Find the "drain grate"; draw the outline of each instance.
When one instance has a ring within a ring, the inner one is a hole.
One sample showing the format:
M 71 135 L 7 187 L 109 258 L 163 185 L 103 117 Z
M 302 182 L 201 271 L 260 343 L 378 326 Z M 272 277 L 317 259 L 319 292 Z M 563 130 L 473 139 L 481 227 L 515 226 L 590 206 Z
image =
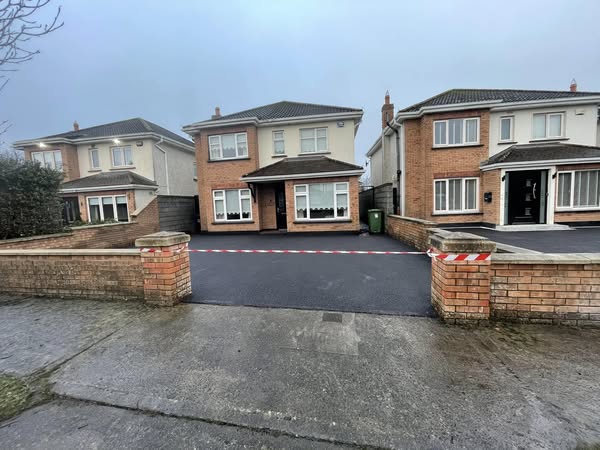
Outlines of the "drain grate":
M 324 312 L 322 315 L 322 321 L 325 322 L 331 322 L 342 323 L 343 316 L 342 313 L 338 313 Z

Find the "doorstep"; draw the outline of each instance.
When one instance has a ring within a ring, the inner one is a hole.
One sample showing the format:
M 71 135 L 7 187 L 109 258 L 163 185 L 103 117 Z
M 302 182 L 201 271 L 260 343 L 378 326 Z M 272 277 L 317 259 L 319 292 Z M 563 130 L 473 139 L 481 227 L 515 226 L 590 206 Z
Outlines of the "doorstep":
M 495 230 L 498 231 L 508 232 L 537 231 L 552 231 L 571 230 L 575 229 L 567 225 L 555 224 L 528 224 L 526 225 L 500 225 L 496 226 Z

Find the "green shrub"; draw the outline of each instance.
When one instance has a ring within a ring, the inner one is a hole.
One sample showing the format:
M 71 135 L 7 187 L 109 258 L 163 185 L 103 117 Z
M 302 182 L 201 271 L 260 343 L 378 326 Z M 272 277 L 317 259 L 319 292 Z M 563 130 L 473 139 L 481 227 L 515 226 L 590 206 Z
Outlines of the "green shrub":
M 62 201 L 59 191 L 63 176 L 62 172 L 46 168 L 36 162 L 20 160 L 14 157 L 0 155 L 0 239 L 5 239 L 55 233 L 63 230 Z

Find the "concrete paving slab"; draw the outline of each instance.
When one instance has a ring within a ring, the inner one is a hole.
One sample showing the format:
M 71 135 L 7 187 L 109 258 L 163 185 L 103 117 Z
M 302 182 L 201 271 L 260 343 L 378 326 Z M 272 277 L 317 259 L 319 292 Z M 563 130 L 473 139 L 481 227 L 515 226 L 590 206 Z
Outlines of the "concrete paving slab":
M 136 449 L 225 449 L 270 448 L 301 449 L 312 448 L 317 449 L 344 448 L 336 445 L 286 436 L 276 436 L 263 432 L 184 419 L 154 415 L 116 408 L 87 403 L 71 401 L 56 401 L 28 411 L 15 419 L 0 425 L 0 449 L 12 450 L 17 449 L 115 449 L 119 448 Z
M 152 315 L 135 321 L 64 365 L 53 377 L 55 391 L 61 395 L 150 411 L 291 433 L 308 438 L 387 447 L 568 448 L 582 442 L 600 442 L 600 353 L 600 331 L 536 326 L 517 326 L 471 330 L 448 326 L 432 319 L 342 313 L 342 320 L 316 311 L 185 305 L 170 310 L 156 310 Z
M 20 376 L 27 376 L 41 370 L 47 370 L 60 364 L 126 325 L 131 320 L 151 310 L 140 303 L 121 303 L 99 302 L 4 296 L 0 298 L 0 372 Z

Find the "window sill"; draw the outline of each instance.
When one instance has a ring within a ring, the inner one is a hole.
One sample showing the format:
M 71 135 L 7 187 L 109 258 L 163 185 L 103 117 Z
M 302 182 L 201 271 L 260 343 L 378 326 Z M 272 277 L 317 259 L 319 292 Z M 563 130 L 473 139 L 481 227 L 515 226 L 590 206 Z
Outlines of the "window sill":
M 449 149 L 466 148 L 479 147 L 483 147 L 483 144 L 479 143 L 476 144 L 465 144 L 457 145 L 437 146 L 432 146 L 433 151 L 434 150 L 444 150 Z
M 583 208 L 557 208 L 555 209 L 555 213 L 568 213 L 589 212 L 600 212 L 600 207 L 587 207 Z
M 298 220 L 298 219 L 293 222 L 295 224 L 321 224 L 326 223 L 324 224 L 331 223 L 352 223 L 352 220 L 348 219 L 314 219 Z
M 545 138 L 533 139 L 529 140 L 530 143 L 543 142 L 547 142 L 566 141 L 570 139 L 566 137 L 556 137 L 554 138 Z
M 103 170 L 101 169 L 89 169 L 88 172 L 100 172 Z
M 434 212 L 433 211 L 432 216 L 443 216 L 464 215 L 479 215 L 484 213 L 480 211 L 460 211 L 456 212 L 452 211 L 453 212 Z
M 285 154 L 274 154 L 273 153 L 272 158 L 284 158 L 288 156 Z
M 211 160 L 210 159 L 206 162 L 211 163 L 222 163 L 238 161 L 250 160 L 252 158 L 248 157 L 244 157 L 240 158 L 229 158 L 225 159 Z
M 116 167 L 111 167 L 109 170 L 113 171 L 122 170 L 136 169 L 136 167 L 134 166 L 120 166 Z
M 254 220 L 233 220 L 231 221 L 214 221 L 210 224 L 215 225 L 223 225 L 242 224 L 251 224 L 255 223 Z
M 516 141 L 512 141 L 512 140 L 510 141 L 499 141 L 497 145 L 513 145 L 519 143 Z
M 331 152 L 329 151 L 319 151 L 317 152 L 302 152 L 297 155 L 301 157 L 304 156 L 322 155 L 331 154 Z

